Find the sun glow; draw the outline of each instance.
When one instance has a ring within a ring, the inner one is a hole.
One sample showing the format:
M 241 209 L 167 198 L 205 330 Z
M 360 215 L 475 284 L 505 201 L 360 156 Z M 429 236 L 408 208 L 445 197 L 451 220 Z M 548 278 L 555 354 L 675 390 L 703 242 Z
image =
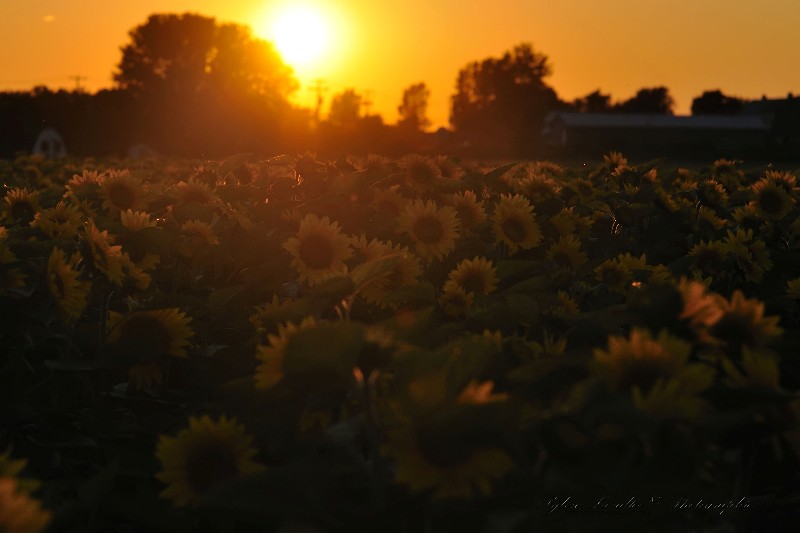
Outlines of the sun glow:
M 300 74 L 315 70 L 319 65 L 330 59 L 331 48 L 334 44 L 333 20 L 319 5 L 287 3 L 261 16 L 262 22 L 257 25 L 256 32 L 266 39 L 274 43 L 284 60 Z

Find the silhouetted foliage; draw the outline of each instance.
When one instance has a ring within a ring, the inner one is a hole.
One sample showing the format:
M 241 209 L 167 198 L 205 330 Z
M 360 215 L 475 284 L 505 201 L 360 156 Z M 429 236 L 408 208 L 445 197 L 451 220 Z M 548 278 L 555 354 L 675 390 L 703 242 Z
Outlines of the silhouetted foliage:
M 328 119 L 332 125 L 342 127 L 355 126 L 361 116 L 362 96 L 353 89 L 349 88 L 333 96 Z
M 430 121 L 426 116 L 430 92 L 425 83 L 421 82 L 410 86 L 404 90 L 401 103 L 398 107 L 398 112 L 400 116 L 398 123 L 399 127 L 415 130 L 422 130 L 430 126 Z
M 575 99 L 573 105 L 576 111 L 589 113 L 602 112 L 608 112 L 612 110 L 611 97 L 609 94 L 602 94 L 599 89 L 583 97 Z
M 548 57 L 534 50 L 531 44 L 525 43 L 516 46 L 499 58 L 487 58 L 480 62 L 470 63 L 459 71 L 456 83 L 456 94 L 452 96 L 452 104 L 450 122 L 457 131 L 474 143 L 486 147 L 495 152 L 527 153 L 536 142 L 544 117 L 548 112 L 561 106 L 555 91 L 543 81 L 552 71 Z
M 287 98 L 298 87 L 290 68 L 284 64 L 270 43 L 252 36 L 248 27 L 236 24 L 219 23 L 213 18 L 192 14 L 153 14 L 145 22 L 130 31 L 130 42 L 122 48 L 122 57 L 113 76 L 117 86 L 138 100 L 134 103 L 140 110 L 138 123 L 132 126 L 159 149 L 174 153 L 226 153 L 231 151 L 257 148 L 259 143 L 278 139 L 277 131 L 290 109 Z
M 744 100 L 736 97 L 724 95 L 721 90 L 715 90 L 711 91 L 706 91 L 700 96 L 693 99 L 691 109 L 692 115 L 728 115 L 735 114 L 741 111 L 744 104 Z
M 674 101 L 667 88 L 662 86 L 653 88 L 643 88 L 638 91 L 635 96 L 616 105 L 613 110 L 624 113 L 673 114 Z

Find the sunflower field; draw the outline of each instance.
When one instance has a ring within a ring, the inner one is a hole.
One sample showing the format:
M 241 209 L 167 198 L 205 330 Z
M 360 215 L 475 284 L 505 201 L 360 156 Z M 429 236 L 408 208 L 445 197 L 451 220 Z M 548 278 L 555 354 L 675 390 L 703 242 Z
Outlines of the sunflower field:
M 723 160 L 686 169 L 660 161 L 634 165 L 616 152 L 595 163 L 570 169 L 551 162 L 513 162 L 497 166 L 414 154 L 393 161 L 379 156 L 320 161 L 312 154 L 261 160 L 245 153 L 220 161 L 45 160 L 28 157 L 1 162 L 0 239 L 0 527 L 1 531 L 430 531 L 745 531 L 798 516 L 800 469 L 800 188 L 793 172 Z

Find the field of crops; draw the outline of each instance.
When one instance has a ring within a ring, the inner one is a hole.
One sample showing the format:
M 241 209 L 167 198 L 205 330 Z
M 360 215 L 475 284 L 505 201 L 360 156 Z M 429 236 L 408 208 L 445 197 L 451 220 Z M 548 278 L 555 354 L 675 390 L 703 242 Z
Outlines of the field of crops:
M 614 152 L 592 165 L 569 169 L 546 161 L 492 166 L 413 154 L 394 161 L 375 156 L 322 162 L 310 154 L 261 160 L 243 154 L 220 162 L 171 160 L 131 161 L 17 159 L 0 163 L 0 321 L 0 530 L 7 531 L 258 531 L 729 531 L 797 516 L 800 442 L 800 222 L 795 174 L 722 160 L 689 169 L 654 163 L 633 164 Z

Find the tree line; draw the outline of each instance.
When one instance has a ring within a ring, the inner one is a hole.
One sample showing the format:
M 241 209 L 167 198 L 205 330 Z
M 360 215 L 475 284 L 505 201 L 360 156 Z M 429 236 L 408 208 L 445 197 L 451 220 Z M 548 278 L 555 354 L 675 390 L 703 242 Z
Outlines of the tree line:
M 131 30 L 113 77 L 113 87 L 90 94 L 79 91 L 52 91 L 42 86 L 26 92 L 0 92 L 0 158 L 30 149 L 30 141 L 44 125 L 53 125 L 67 138 L 71 152 L 84 155 L 122 154 L 130 146 L 141 142 L 160 152 L 199 157 L 216 157 L 240 151 L 277 152 L 310 148 L 325 152 L 368 151 L 396 152 L 424 151 L 430 142 L 423 132 L 431 124 L 427 114 L 430 92 L 424 81 L 411 84 L 401 93 L 396 126 L 387 126 L 380 115 L 368 113 L 364 96 L 351 87 L 332 96 L 325 120 L 314 110 L 291 105 L 290 97 L 298 88 L 298 82 L 270 42 L 254 37 L 247 26 L 220 22 L 208 16 L 189 14 L 155 14 Z M 548 57 L 524 42 L 500 55 L 465 65 L 456 75 L 455 92 L 451 97 L 450 124 L 458 147 L 477 152 L 524 155 L 535 143 L 547 112 L 562 110 L 619 113 L 673 113 L 674 102 L 666 87 L 643 88 L 628 100 L 612 103 L 611 96 L 598 90 L 572 101 L 563 101 L 546 81 L 553 71 Z M 744 100 L 709 90 L 693 101 L 692 114 L 727 114 L 739 112 Z

